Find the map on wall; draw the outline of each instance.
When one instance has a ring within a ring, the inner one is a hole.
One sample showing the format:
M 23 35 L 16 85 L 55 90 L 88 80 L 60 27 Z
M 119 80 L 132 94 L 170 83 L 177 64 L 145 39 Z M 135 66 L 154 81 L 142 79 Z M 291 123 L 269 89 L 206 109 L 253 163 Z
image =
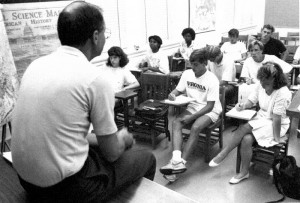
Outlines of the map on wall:
M 11 114 L 15 104 L 15 102 L 17 98 L 17 93 L 19 84 L 17 78 L 16 70 L 12 55 L 7 38 L 7 33 L 6 35 L 3 19 L 1 13 L 1 9 L 0 11 L 0 122 L 1 126 L 8 122 L 11 118 Z
M 209 31 L 214 30 L 215 30 L 216 18 L 216 0 L 190 0 L 190 22 L 189 26 L 194 29 L 196 33 Z
M 18 80 L 20 81 L 29 64 L 34 60 L 42 56 L 47 55 L 57 49 L 60 45 L 59 39 L 58 39 L 56 26 L 59 13 L 64 7 L 70 3 L 70 1 L 61 1 L 59 2 L 47 2 L 31 3 L 9 4 L 3 4 L 4 7 L 2 11 L 4 23 L 8 37 L 18 76 Z

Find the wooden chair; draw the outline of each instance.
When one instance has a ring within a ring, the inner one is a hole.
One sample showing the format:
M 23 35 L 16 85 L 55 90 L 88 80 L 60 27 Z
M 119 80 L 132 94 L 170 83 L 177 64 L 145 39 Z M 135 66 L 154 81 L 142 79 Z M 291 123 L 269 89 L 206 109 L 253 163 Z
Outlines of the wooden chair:
M 299 40 L 299 32 L 287 32 L 287 37 L 298 37 Z
M 216 122 L 211 124 L 202 131 L 199 135 L 199 142 L 203 143 L 204 145 L 205 161 L 207 164 L 210 160 L 211 155 L 210 157 L 211 148 L 217 143 L 219 143 L 219 147 L 222 148 L 223 146 L 223 136 L 224 126 L 225 106 L 225 88 L 221 86 L 220 91 L 220 101 L 222 105 L 222 111 L 217 121 Z M 192 124 L 187 126 L 184 129 L 190 130 Z M 185 133 L 183 133 L 184 137 L 188 137 L 189 135 Z
M 257 143 L 254 144 L 252 148 L 253 149 L 252 162 L 260 162 L 266 164 L 271 168 L 273 163 L 274 159 L 280 155 L 287 155 L 288 152 L 289 136 L 290 135 L 286 134 L 286 138 L 285 143 L 281 143 L 268 148 L 266 147 L 259 146 Z M 240 172 L 241 162 L 241 156 L 240 152 L 241 148 L 241 144 L 239 144 L 237 150 L 236 170 L 236 174 Z
M 279 39 L 279 32 L 276 32 L 272 33 L 271 37 L 275 39 Z
M 291 36 L 289 37 L 280 37 L 280 39 L 283 43 L 285 45 L 297 45 L 297 41 L 299 41 L 299 36 L 298 38 L 296 37 Z
M 131 123 L 130 130 L 134 132 L 139 132 L 147 134 L 150 134 L 151 137 L 152 147 L 155 148 L 155 137 L 161 133 L 165 133 L 170 142 L 170 132 L 168 129 L 168 107 L 162 109 L 162 111 L 157 114 L 149 116 L 139 113 L 135 108 L 135 114 L 130 116 Z M 139 101 L 145 101 L 150 99 L 157 100 L 163 100 L 168 97 L 169 92 L 170 92 L 169 88 L 170 82 L 170 76 L 168 75 L 153 73 L 143 73 L 140 80 L 141 84 L 140 98 Z
M 11 134 L 12 132 L 12 128 L 11 123 L 9 120 L 8 122 L 3 124 L 2 127 L 2 132 L 1 147 L 1 155 L 5 150 L 5 146 L 9 149 L 10 149 L 9 146 L 6 141 L 6 134 L 7 124 L 8 126 Z
M 286 61 L 286 62 L 291 64 L 293 61 L 294 54 L 295 54 L 298 47 L 299 46 L 287 45 L 286 46 L 286 47 L 289 53 L 285 61 Z

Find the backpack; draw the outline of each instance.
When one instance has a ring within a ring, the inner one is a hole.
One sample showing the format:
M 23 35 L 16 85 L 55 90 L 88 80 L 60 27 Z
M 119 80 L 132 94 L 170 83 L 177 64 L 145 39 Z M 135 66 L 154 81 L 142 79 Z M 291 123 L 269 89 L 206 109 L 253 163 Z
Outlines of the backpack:
M 276 201 L 271 201 L 274 202 L 280 202 L 284 200 L 286 196 L 295 199 L 300 200 L 300 168 L 296 165 L 296 161 L 294 157 L 292 156 L 282 156 L 284 157 L 279 157 L 275 159 L 272 165 L 273 170 L 273 174 L 275 185 L 279 193 L 283 195 L 284 196 L 280 199 Z
M 163 104 L 158 100 L 157 100 L 150 99 L 143 102 L 136 108 L 135 109 L 136 115 L 143 116 L 151 117 L 158 116 L 163 114 L 167 111 L 168 107 L 167 105 Z

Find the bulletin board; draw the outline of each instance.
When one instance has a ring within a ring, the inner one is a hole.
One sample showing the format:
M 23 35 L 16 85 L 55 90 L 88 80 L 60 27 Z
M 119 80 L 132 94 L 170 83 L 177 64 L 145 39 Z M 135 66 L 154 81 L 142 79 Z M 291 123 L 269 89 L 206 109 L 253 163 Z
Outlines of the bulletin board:
M 266 0 L 265 12 L 265 16 L 264 23 L 273 25 L 276 28 L 299 28 L 299 0 Z

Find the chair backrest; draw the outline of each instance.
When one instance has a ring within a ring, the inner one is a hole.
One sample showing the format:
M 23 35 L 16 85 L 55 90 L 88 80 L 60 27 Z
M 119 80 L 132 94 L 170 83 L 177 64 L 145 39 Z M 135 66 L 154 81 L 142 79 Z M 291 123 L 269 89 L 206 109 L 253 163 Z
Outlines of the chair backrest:
M 293 58 L 296 51 L 298 47 L 299 46 L 291 45 L 286 45 L 286 47 L 289 53 L 285 61 L 288 63 L 292 63 L 293 62 Z
M 278 39 L 279 39 L 279 32 L 275 32 L 274 33 L 273 32 L 271 36 L 273 37 L 271 38 Z
M 297 41 L 300 39 L 294 36 L 290 36 L 288 37 L 280 37 L 280 39 L 283 43 L 285 45 L 297 45 Z
M 299 32 L 288 32 L 287 35 L 289 37 L 293 37 L 296 36 L 294 37 L 299 37 Z
M 162 100 L 167 98 L 170 91 L 169 87 L 170 83 L 170 79 L 169 75 L 154 73 L 142 73 L 140 78 L 141 86 L 141 102 L 146 101 L 144 100 L 151 99 Z
M 238 40 L 244 42 L 247 48 L 248 42 L 248 35 L 239 35 Z M 222 45 L 224 42 L 226 42 L 230 41 L 229 37 L 222 37 L 221 40 Z

